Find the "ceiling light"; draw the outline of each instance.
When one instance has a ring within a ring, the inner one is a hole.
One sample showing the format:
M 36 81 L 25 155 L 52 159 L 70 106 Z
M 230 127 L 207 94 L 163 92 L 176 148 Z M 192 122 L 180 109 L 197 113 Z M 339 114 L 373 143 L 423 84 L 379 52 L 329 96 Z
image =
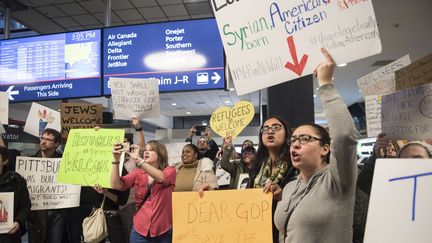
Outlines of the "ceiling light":
M 192 113 L 189 111 L 187 111 L 186 114 L 189 115 Z
M 202 124 L 203 126 L 207 126 L 207 122 L 203 122 Z
M 318 96 L 315 94 L 312 96 L 315 98 Z
M 228 104 L 230 104 L 230 102 L 231 101 L 227 100 L 223 103 Z
M 339 67 L 343 67 L 347 66 L 347 63 L 343 63 L 336 65 Z
M 175 103 L 170 104 L 173 106 L 174 106 L 178 105 Z
M 229 91 L 235 91 L 235 88 L 229 88 Z

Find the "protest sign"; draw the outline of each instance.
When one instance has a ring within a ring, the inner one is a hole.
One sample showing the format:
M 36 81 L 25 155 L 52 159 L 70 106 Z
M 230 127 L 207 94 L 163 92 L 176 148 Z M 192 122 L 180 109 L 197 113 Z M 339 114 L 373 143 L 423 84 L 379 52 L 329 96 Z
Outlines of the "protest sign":
M 380 132 L 381 134 L 381 95 L 370 95 L 364 97 L 365 101 L 366 117 L 366 121 L 367 133 L 368 137 L 377 137 Z
M 247 185 L 249 181 L 249 174 L 247 173 L 243 173 L 239 175 L 239 180 L 238 184 L 237 189 L 246 189 L 247 187 Z
M 361 91 L 363 96 L 376 95 L 380 95 L 390 93 L 396 91 L 395 78 L 395 71 L 400 69 L 405 66 L 409 65 L 411 62 L 409 55 L 405 55 L 405 56 L 377 70 L 369 74 L 364 76 L 357 80 L 358 87 Z
M 10 231 L 13 225 L 14 219 L 14 192 L 1 192 L 0 195 L 0 234 L 2 234 L 6 233 Z
M 26 181 L 32 205 L 31 211 L 32 210 L 54 209 L 75 207 L 79 206 L 80 198 L 80 193 L 81 187 L 74 185 L 57 183 L 57 176 L 61 162 L 61 158 L 46 158 L 24 157 L 18 156 L 16 164 L 16 172 L 20 174 Z
M 333 57 L 337 63 L 346 63 L 380 53 L 381 45 L 377 24 L 372 5 L 372 1 L 319 0 L 315 1 L 308 0 L 278 1 L 268 0 L 226 1 L 212 0 L 211 4 L 215 14 L 235 87 L 238 95 L 241 95 L 311 74 L 324 58 L 319 48 L 325 47 Z
M 167 150 L 168 154 L 168 163 L 171 165 L 175 164 L 182 161 L 181 158 L 183 148 L 186 144 L 190 144 L 189 143 L 181 142 L 179 143 L 168 143 L 164 144 Z
M 63 138 L 67 138 L 68 134 L 71 129 L 78 128 L 92 128 L 103 123 L 103 117 L 102 104 L 72 103 L 61 103 L 60 107 L 61 113 L 61 130 Z
M 110 84 L 113 104 L 113 108 L 115 112 L 115 117 L 118 119 L 122 119 L 129 120 L 133 117 L 144 118 L 152 118 L 160 116 L 160 107 L 158 79 L 151 78 L 151 79 L 118 78 L 117 78 L 110 78 L 109 80 Z
M 73 129 L 69 131 L 69 135 L 62 158 L 62 162 L 60 168 L 57 179 L 59 182 L 68 183 L 86 186 L 94 186 L 95 184 L 99 184 L 105 188 L 111 188 L 110 183 L 110 179 L 113 157 L 112 152 L 114 144 L 123 142 L 125 131 L 121 129 L 101 129 L 97 130 L 93 129 Z
M 233 140 L 238 136 L 245 127 L 251 122 L 253 118 L 255 113 L 254 106 L 251 102 L 247 101 L 238 101 L 232 109 L 226 106 L 220 107 L 214 111 L 210 119 L 210 125 L 213 131 L 222 137 L 231 136 Z
M 400 90 L 416 86 L 432 83 L 432 53 L 399 70 L 395 72 L 396 82 L 396 90 Z
M 9 101 L 8 97 L 9 93 L 5 92 L 0 92 L 0 124 L 8 124 L 9 112 Z
M 388 138 L 394 140 L 400 140 L 404 139 L 415 140 L 420 140 L 427 139 L 432 137 L 432 83 L 421 86 L 410 88 L 394 93 L 382 96 L 381 117 L 381 123 L 382 131 L 386 133 Z
M 230 183 L 231 175 L 221 167 L 221 164 L 219 160 L 218 163 L 216 165 L 216 172 L 215 172 L 217 180 L 218 185 L 221 186 L 229 185 Z
M 195 192 L 174 192 L 173 195 L 173 230 L 173 242 L 177 243 L 184 242 L 190 243 L 201 242 L 272 242 L 272 193 L 264 194 L 261 189 L 251 189 L 249 190 L 233 190 L 205 191 L 202 198 Z
M 60 114 L 59 112 L 34 102 L 33 102 L 25 123 L 24 132 L 26 132 L 37 137 L 41 137 L 43 131 L 47 128 L 51 128 L 56 130 L 60 132 L 61 128 L 60 118 Z
M 432 191 L 430 190 L 432 186 L 432 159 L 378 159 L 376 162 L 371 193 L 368 211 L 364 242 L 367 243 L 384 242 L 401 243 L 411 242 L 422 243 L 430 242 L 432 237 L 432 232 L 430 229 L 430 220 L 432 217 Z

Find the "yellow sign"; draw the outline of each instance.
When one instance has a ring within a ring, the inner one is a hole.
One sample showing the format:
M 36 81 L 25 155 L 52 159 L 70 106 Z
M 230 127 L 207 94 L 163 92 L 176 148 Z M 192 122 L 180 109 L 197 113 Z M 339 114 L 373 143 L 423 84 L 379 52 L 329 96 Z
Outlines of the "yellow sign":
M 238 136 L 241 132 L 252 120 L 255 113 L 253 103 L 246 101 L 240 101 L 232 108 L 224 106 L 219 108 L 215 111 L 213 113 L 210 120 L 210 125 L 213 131 L 222 137 L 232 136 L 232 140 L 233 139 Z
M 73 129 L 69 131 L 68 140 L 63 154 L 57 179 L 58 182 L 70 184 L 76 184 L 86 186 L 94 186 L 95 184 L 99 184 L 105 188 L 110 188 L 111 163 L 113 159 L 112 152 L 114 143 L 123 142 L 124 138 L 124 130 L 108 129 L 101 129 L 97 130 L 91 129 Z
M 246 190 L 233 190 L 205 191 L 202 198 L 199 197 L 198 192 L 173 192 L 173 243 L 179 243 L 235 242 L 262 243 L 272 243 L 272 193 L 264 194 L 262 189 L 248 189 Z

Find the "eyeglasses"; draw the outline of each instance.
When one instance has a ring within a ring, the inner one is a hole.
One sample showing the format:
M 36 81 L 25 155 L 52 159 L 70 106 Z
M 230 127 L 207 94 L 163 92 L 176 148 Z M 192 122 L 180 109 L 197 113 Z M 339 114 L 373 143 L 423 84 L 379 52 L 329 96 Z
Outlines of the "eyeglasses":
M 54 142 L 54 139 L 47 138 L 45 137 L 41 137 L 40 139 L 41 141 L 46 140 L 44 141 Z
M 262 127 L 260 131 L 261 131 L 261 133 L 265 134 L 269 133 L 270 128 L 273 132 L 274 132 L 278 131 L 282 129 L 282 125 L 280 124 L 273 124 L 270 126 L 266 126 Z
M 304 145 L 312 141 L 322 141 L 322 139 L 312 136 L 304 134 L 302 134 L 298 136 L 292 136 L 290 140 L 290 145 L 292 145 L 298 140 L 300 144 Z

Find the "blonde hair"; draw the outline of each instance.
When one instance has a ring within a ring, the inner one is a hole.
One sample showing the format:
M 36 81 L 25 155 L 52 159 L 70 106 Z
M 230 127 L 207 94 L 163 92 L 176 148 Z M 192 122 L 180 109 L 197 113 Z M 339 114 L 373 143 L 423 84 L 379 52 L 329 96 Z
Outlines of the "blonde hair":
M 152 140 L 147 143 L 150 146 L 153 151 L 157 153 L 158 157 L 157 162 L 158 160 L 158 163 L 159 169 L 163 170 L 164 169 L 168 166 L 168 153 L 166 148 L 164 144 L 159 143 L 158 141 Z

